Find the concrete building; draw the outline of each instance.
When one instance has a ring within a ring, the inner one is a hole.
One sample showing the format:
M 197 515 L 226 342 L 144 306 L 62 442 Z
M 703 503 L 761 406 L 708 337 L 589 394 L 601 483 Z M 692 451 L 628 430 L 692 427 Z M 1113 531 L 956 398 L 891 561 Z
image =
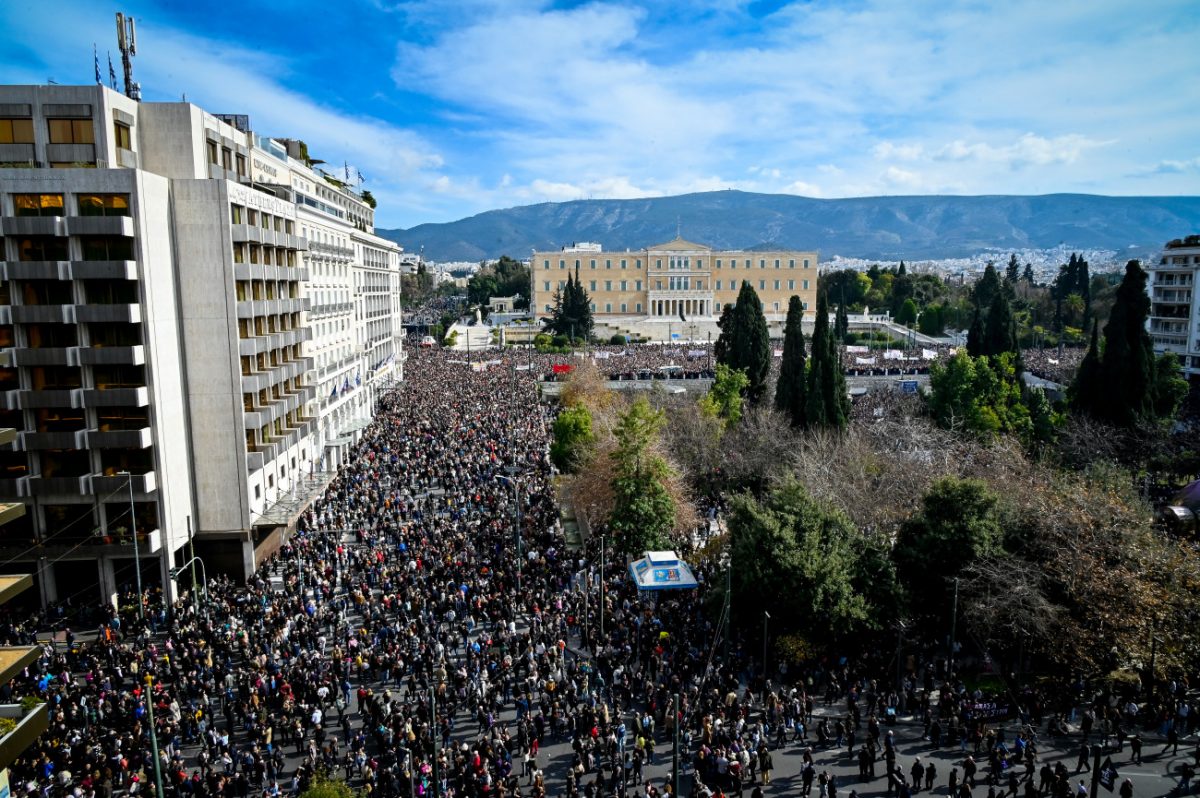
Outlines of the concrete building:
M 174 590 L 168 574 L 191 542 L 212 571 L 244 575 L 279 545 L 297 516 L 322 488 L 322 411 L 363 420 L 374 406 L 366 391 L 343 414 L 322 396 L 314 359 L 353 354 L 361 339 L 362 380 L 373 387 L 394 372 L 368 367 L 397 354 L 398 317 L 387 315 L 397 305 L 399 248 L 372 236 L 370 210 L 354 193 L 318 177 L 280 143 L 254 135 L 246 117 L 217 117 L 187 103 L 137 103 L 102 86 L 0 86 L 0 245 L 0 347 L 11 348 L 11 367 L 0 367 L 0 426 L 19 430 L 16 442 L 0 449 L 0 497 L 26 501 L 28 513 L 0 530 L 0 554 L 33 572 L 43 603 L 99 592 L 108 602 L 139 577 L 146 588 Z M 340 305 L 318 345 L 309 311 L 313 295 L 307 232 L 318 243 L 323 302 Z M 372 285 L 360 321 L 353 308 L 356 285 Z M 352 362 L 339 366 L 339 377 L 360 373 Z
M 1190 381 L 1200 379 L 1200 296 L 1195 289 L 1200 270 L 1200 234 L 1168 242 L 1158 262 L 1148 267 L 1151 310 L 1148 329 L 1156 353 L 1172 352 L 1179 357 L 1185 374 Z
M 557 252 L 534 252 L 532 259 L 532 311 L 541 319 L 551 314 L 557 293 L 570 275 L 578 274 L 591 299 L 594 317 L 599 323 L 625 317 L 643 321 L 691 319 L 716 320 L 726 305 L 734 302 L 743 282 L 749 282 L 757 292 L 769 320 L 783 319 L 791 296 L 799 296 L 807 309 L 815 307 L 819 258 L 815 252 L 783 251 L 718 251 L 704 245 L 679 238 L 638 251 L 604 252 L 598 244 L 590 243 L 568 246 Z

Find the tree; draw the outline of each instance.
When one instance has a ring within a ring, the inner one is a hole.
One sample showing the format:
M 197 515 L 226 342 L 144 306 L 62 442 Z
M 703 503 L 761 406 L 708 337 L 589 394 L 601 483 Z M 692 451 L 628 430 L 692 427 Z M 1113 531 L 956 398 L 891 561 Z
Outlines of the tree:
M 314 776 L 305 790 L 301 792 L 299 798 L 356 798 L 356 792 L 343 781 L 330 779 L 323 775 L 318 774 Z
M 1134 259 L 1127 264 L 1124 278 L 1117 290 L 1116 299 L 1105 329 L 1097 390 L 1086 394 L 1080 391 L 1077 395 L 1078 406 L 1097 418 L 1122 427 L 1129 427 L 1141 421 L 1151 421 L 1156 418 L 1155 405 L 1156 364 L 1150 340 L 1145 328 L 1150 309 L 1150 301 L 1146 291 L 1147 274 Z
M 1073 382 L 1068 392 L 1070 408 L 1074 410 L 1089 413 L 1098 406 L 1102 377 L 1101 372 L 1102 368 L 1098 337 L 1098 325 L 1093 323 L 1089 347 L 1085 356 L 1076 372 Z
M 796 295 L 790 298 L 785 325 L 782 359 L 774 399 L 776 409 L 788 415 L 793 427 L 806 427 L 806 384 L 807 380 L 805 342 L 802 324 L 804 311 L 802 302 Z M 844 305 L 839 305 L 839 315 L 844 313 Z
M 1189 392 L 1189 384 L 1181 374 L 1181 365 L 1178 357 L 1173 353 L 1168 352 L 1158 356 L 1155 362 L 1154 383 L 1152 393 L 1155 416 L 1159 419 L 1173 419 Z
M 717 326 L 720 331 L 714 346 L 713 356 L 717 362 L 726 363 L 729 356 L 729 342 L 733 327 L 734 307 L 733 303 L 726 303 L 723 307 L 717 322 Z
M 554 308 L 546 326 L 556 334 L 570 336 L 572 340 L 579 338 L 586 339 L 590 337 L 593 327 L 593 320 L 589 296 L 583 286 L 576 268 L 576 274 L 568 276 L 565 286 L 556 295 Z
M 966 342 L 967 353 L 972 357 L 977 357 L 982 356 L 985 352 L 985 336 L 983 314 L 977 307 L 973 315 Z
M 645 397 L 639 397 L 620 418 L 613 433 L 617 443 L 614 455 L 615 473 L 612 482 L 614 497 L 608 524 L 616 536 L 618 551 L 625 555 L 636 556 L 647 550 L 657 550 L 667 545 L 667 536 L 676 521 L 676 507 L 672 496 L 665 483 L 672 472 L 666 460 L 654 450 L 664 421 L 664 412 L 652 410 Z
M 1010 258 L 1006 267 L 1005 282 L 1009 285 L 1015 285 L 1019 278 L 1020 270 L 1020 266 L 1014 253 L 1010 255 Z
M 960 574 L 963 568 L 981 557 L 1001 551 L 1002 528 L 997 511 L 998 497 L 982 480 L 947 477 L 935 482 L 922 499 L 920 512 L 901 525 L 893 553 L 900 579 L 908 594 L 911 609 L 942 615 L 949 605 L 947 599 L 952 579 Z
M 1026 263 L 1024 269 L 1022 276 L 1023 281 L 1032 286 L 1035 282 L 1034 274 L 1031 263 Z
M 810 427 L 844 430 L 849 423 L 850 403 L 843 370 L 840 362 L 839 347 L 832 334 L 829 325 L 826 296 L 821 293 L 818 298 L 812 348 L 812 357 L 809 367 L 805 401 L 806 424 Z
M 731 582 L 736 601 L 732 604 L 743 626 L 761 622 L 761 610 L 770 608 L 774 635 L 801 632 L 823 642 L 849 638 L 861 629 L 873 613 L 855 579 L 859 573 L 857 552 L 861 546 L 861 535 L 843 513 L 815 501 L 799 483 L 790 480 L 760 501 L 744 494 L 733 499 L 728 522 L 732 559 Z
M 769 333 L 761 302 L 748 281 L 743 281 L 735 306 L 722 330 L 716 345 L 718 360 L 733 370 L 743 370 L 748 379 L 747 398 L 753 403 L 757 403 L 764 394 L 772 356 Z
M 587 407 L 580 405 L 562 408 L 553 424 L 553 438 L 550 450 L 551 459 L 560 470 L 566 472 L 574 471 L 594 437 L 592 429 L 592 416 Z
M 998 292 L 993 299 L 986 318 L 982 350 L 982 354 L 993 357 L 1008 352 L 1019 353 L 1014 319 L 1009 301 L 1004 292 Z
M 845 303 L 839 302 L 835 318 L 835 335 L 839 343 L 845 343 L 847 337 L 849 333 L 849 321 Z
M 976 283 L 972 289 L 971 296 L 972 301 L 979 313 L 986 313 L 996 294 L 1000 292 L 1002 287 L 998 274 L 993 264 L 989 262 L 986 266 L 984 274 Z
M 946 428 L 963 430 L 985 439 L 1000 433 L 1014 433 L 1026 440 L 1031 433 L 1028 409 L 1023 401 L 1013 353 L 1004 353 L 995 357 L 972 357 L 966 352 L 961 351 L 944 363 L 935 362 L 931 368 L 929 401 L 930 411 L 937 423 Z
M 895 319 L 897 323 L 911 327 L 916 323 L 918 313 L 916 304 L 911 297 L 904 300 L 897 313 Z
M 514 305 L 519 308 L 527 308 L 530 294 L 530 267 L 505 255 L 493 264 L 485 264 L 469 279 L 467 290 L 468 301 L 472 304 L 487 307 L 493 297 L 508 296 L 517 296 L 521 298 Z
M 700 400 L 701 408 L 709 416 L 720 419 L 724 428 L 734 426 L 742 419 L 743 395 L 749 382 L 744 372 L 730 369 L 722 363 L 716 364 L 714 381 L 708 392 Z
M 943 305 L 933 304 L 928 306 L 921 313 L 918 320 L 918 328 L 921 333 L 932 336 L 938 336 L 942 335 L 944 331 L 943 312 Z

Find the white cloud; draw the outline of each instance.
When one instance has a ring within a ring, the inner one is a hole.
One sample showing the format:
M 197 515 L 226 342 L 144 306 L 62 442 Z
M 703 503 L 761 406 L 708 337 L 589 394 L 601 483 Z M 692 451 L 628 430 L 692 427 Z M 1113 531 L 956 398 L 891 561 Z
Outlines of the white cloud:
M 905 161 L 911 161 L 920 158 L 924 151 L 920 144 L 898 144 L 888 141 L 884 141 L 872 147 L 872 153 L 876 159 L 881 160 L 895 159 Z
M 944 160 L 962 161 L 973 160 L 1005 164 L 1015 168 L 1028 165 L 1074 164 L 1086 151 L 1116 143 L 1112 140 L 1102 141 L 1074 133 L 1060 136 L 1050 139 L 1030 133 L 1026 133 L 1012 143 L 998 146 L 985 142 L 968 142 L 957 139 L 938 150 L 935 157 Z

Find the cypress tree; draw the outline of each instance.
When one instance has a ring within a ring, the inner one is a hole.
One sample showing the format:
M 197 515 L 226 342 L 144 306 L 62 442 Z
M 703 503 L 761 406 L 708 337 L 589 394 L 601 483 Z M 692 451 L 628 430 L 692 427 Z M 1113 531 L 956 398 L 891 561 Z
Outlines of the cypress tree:
M 1104 350 L 1101 362 L 1099 393 L 1099 416 L 1119 425 L 1129 426 L 1139 420 L 1154 418 L 1155 363 L 1151 342 L 1145 329 L 1150 310 L 1150 301 L 1146 291 L 1147 275 L 1136 259 L 1127 263 L 1125 275 L 1117 290 L 1114 305 L 1104 331 Z
M 984 333 L 982 353 L 991 356 L 997 356 L 1005 352 L 1018 352 L 1015 322 L 1008 299 L 1001 291 L 995 296 L 989 309 L 984 327 Z
M 844 302 L 840 302 L 835 317 L 835 333 L 836 337 L 839 342 L 844 342 L 849 332 L 849 327 L 848 314 Z
M 997 271 L 992 263 L 988 263 L 983 276 L 976 283 L 971 293 L 973 303 L 979 312 L 986 313 L 995 295 L 1001 291 L 1001 283 Z
M 719 360 L 731 369 L 744 371 L 749 379 L 747 398 L 752 402 L 758 402 L 764 394 L 772 355 L 768 328 L 760 299 L 748 281 L 743 281 L 735 306 L 724 324 L 715 349 Z
M 732 327 L 733 310 L 734 306 L 732 303 L 726 303 L 722 310 L 717 323 L 720 332 L 714 346 L 713 356 L 717 362 L 728 365 L 728 345 Z
M 1011 285 L 1015 284 L 1019 278 L 1019 271 L 1020 267 L 1018 262 L 1014 253 L 1010 255 L 1010 259 L 1006 267 L 1005 281 Z
M 1031 263 L 1026 263 L 1022 277 L 1023 280 L 1030 285 L 1033 285 L 1035 281 Z
M 812 348 L 812 361 L 809 368 L 806 403 L 806 419 L 809 427 L 822 427 L 843 430 L 849 423 L 849 399 L 836 343 L 830 329 L 825 294 L 819 294 L 818 299 Z
M 982 356 L 985 352 L 985 337 L 984 326 L 981 312 L 978 307 L 975 310 L 968 332 L 966 345 L 968 353 L 972 358 Z
M 1079 367 L 1070 389 L 1070 406 L 1074 410 L 1096 415 L 1100 397 L 1101 385 L 1101 359 L 1098 338 L 1098 325 L 1093 323 L 1089 347 L 1085 356 Z
M 774 398 L 775 407 L 789 416 L 793 426 L 804 427 L 806 423 L 806 362 L 805 341 L 802 326 L 803 306 L 798 296 L 792 296 L 789 303 L 785 326 L 782 360 Z

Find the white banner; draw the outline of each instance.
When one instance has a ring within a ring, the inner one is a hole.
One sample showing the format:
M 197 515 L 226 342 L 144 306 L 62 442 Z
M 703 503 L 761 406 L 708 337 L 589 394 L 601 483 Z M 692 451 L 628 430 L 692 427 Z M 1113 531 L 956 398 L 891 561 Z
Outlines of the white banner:
M 602 351 L 594 353 L 594 358 L 598 360 L 604 360 L 608 359 L 612 357 L 612 353 L 607 351 Z
M 783 354 L 783 350 L 779 349 L 775 349 L 777 350 L 773 350 L 773 356 L 779 358 L 781 358 Z
M 898 350 L 886 350 L 883 354 L 884 360 L 901 360 L 905 359 L 903 353 Z
M 855 360 L 856 365 L 876 365 L 876 357 L 856 357 Z
M 928 360 L 937 359 L 938 353 L 936 350 L 922 349 L 922 358 Z
M 868 353 L 870 347 L 858 345 L 846 346 L 846 353 L 857 354 Z

